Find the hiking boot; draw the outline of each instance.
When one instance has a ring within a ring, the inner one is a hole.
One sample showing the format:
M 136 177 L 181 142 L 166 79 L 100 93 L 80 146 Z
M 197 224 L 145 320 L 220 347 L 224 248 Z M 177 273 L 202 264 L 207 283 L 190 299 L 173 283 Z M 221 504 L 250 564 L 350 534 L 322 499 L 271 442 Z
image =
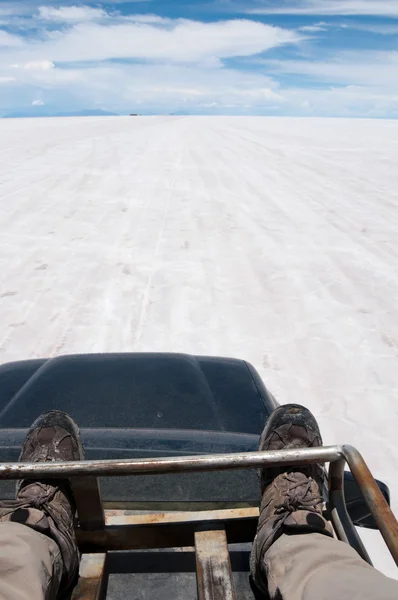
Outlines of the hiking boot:
M 257 533 L 253 545 L 250 562 L 252 579 L 258 588 L 267 595 L 266 578 L 263 557 L 272 544 L 283 534 L 321 533 L 333 537 L 333 530 L 322 514 L 323 504 L 323 489 L 326 479 L 326 473 L 322 464 L 314 465 L 264 468 L 260 472 L 260 482 L 262 497 Z M 295 404 L 286 404 L 275 409 L 268 420 L 260 439 L 259 451 L 269 451 L 298 448 L 318 447 L 322 445 L 322 440 L 317 422 L 311 412 L 303 406 Z
M 69 480 L 23 480 L 17 483 L 16 500 L 1 502 L 0 520 L 21 523 L 53 539 L 60 549 L 63 565 L 63 573 L 60 588 L 62 594 L 67 593 L 76 583 L 79 565 L 79 555 L 74 528 L 74 523 L 76 508 Z M 78 427 L 68 415 L 60 411 L 51 411 L 40 415 L 30 427 L 18 461 L 27 462 L 74 461 L 83 459 L 83 449 L 80 439 Z

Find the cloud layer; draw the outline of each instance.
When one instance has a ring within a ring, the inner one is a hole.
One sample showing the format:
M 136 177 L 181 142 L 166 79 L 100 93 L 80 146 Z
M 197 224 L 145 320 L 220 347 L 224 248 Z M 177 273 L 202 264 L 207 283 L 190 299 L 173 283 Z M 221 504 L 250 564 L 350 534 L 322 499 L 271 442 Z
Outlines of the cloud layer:
M 44 6 L 40 6 L 38 10 L 40 18 L 47 21 L 66 23 L 79 23 L 87 21 L 101 20 L 107 17 L 107 13 L 102 9 L 85 6 L 66 6 L 62 7 Z
M 250 17 L 201 21 L 147 14 L 121 14 L 116 6 L 107 11 L 99 6 L 54 6 L 48 2 L 41 5 L 18 4 L 18 11 L 13 11 L 9 4 L 0 3 L 3 25 L 0 29 L 0 116 L 13 108 L 52 106 L 64 110 L 101 108 L 118 112 L 195 112 L 200 113 L 398 116 L 398 53 L 393 50 L 324 50 L 320 53 L 317 41 L 337 29 L 371 27 L 373 24 L 349 21 L 341 23 L 311 20 L 296 27 L 281 27 Z M 333 10 L 370 10 L 371 1 L 306 0 L 301 2 L 272 3 L 273 11 L 315 11 L 320 4 L 327 15 Z M 261 5 L 257 3 L 257 10 L 272 10 Z M 379 27 L 391 27 L 395 24 L 378 23 Z M 385 8 L 391 3 L 381 1 Z
M 207 60 L 215 62 L 226 58 L 255 55 L 285 44 L 293 44 L 299 42 L 302 37 L 297 32 L 245 19 L 223 21 L 208 23 L 178 19 L 174 20 L 166 19 L 157 20 L 151 15 L 147 19 L 130 17 L 126 18 L 112 17 L 102 11 L 84 7 L 52 8 L 44 7 L 39 10 L 40 19 L 55 21 L 74 26 L 61 29 L 41 30 L 39 42 L 36 38 L 28 39 L 10 35 L 9 44 L 5 38 L 2 46 L 19 47 L 18 56 L 38 60 L 49 60 L 60 63 L 67 62 L 100 61 L 112 59 L 139 59 L 143 60 L 186 63 Z M 97 18 L 100 22 L 94 22 Z
M 350 15 L 373 16 L 398 17 L 398 4 L 396 0 L 297 0 L 290 2 L 259 2 L 255 8 L 252 8 L 246 11 L 251 14 L 284 14 L 307 15 L 335 15 L 340 16 Z

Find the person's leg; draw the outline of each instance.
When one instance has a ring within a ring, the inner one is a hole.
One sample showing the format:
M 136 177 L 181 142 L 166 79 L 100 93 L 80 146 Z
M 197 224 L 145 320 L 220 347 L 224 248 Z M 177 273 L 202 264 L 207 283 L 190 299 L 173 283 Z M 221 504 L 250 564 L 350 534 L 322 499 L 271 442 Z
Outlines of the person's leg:
M 0 524 L 0 600 L 55 600 L 59 589 L 63 571 L 63 563 L 59 548 L 55 541 L 20 523 L 6 522 Z
M 67 480 L 23 480 L 18 483 L 16 499 L 0 502 L 0 599 L 25 598 L 53 600 L 59 590 L 63 594 L 71 590 L 77 581 L 79 564 L 79 556 L 74 528 L 75 504 L 70 485 Z M 83 451 L 77 426 L 69 416 L 59 411 L 51 411 L 40 416 L 31 426 L 21 451 L 20 461 L 31 462 L 58 461 L 74 461 L 83 459 Z M 5 595 L 4 589 L 12 591 L 10 596 Z
M 369 565 L 347 544 L 317 533 L 289 535 L 284 534 L 273 543 L 262 559 L 268 585 L 268 591 L 271 599 L 281 600 L 398 600 L 398 581 L 388 578 Z
M 325 475 L 323 465 L 306 465 L 308 466 L 282 467 L 264 469 L 260 472 L 262 497 L 258 528 L 251 555 L 251 573 L 254 584 L 273 600 L 353 600 L 387 600 L 398 599 L 398 582 L 386 577 L 368 565 L 349 545 L 334 539 L 331 525 L 322 515 L 323 503 L 322 493 Z M 260 450 L 275 450 L 322 446 L 322 440 L 316 420 L 308 410 L 299 405 L 287 405 L 276 408 L 269 419 L 260 440 Z

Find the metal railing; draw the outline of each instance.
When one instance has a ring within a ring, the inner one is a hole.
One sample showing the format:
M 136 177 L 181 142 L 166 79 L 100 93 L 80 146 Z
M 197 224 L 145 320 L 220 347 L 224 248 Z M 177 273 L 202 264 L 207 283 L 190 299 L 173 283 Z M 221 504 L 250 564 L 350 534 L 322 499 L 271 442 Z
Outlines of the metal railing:
M 104 511 L 97 477 L 177 473 L 303 465 L 329 462 L 329 505 L 331 518 L 337 537 L 353 546 L 365 561 L 372 563 L 347 511 L 344 496 L 344 468 L 347 463 L 364 497 L 382 535 L 397 565 L 398 561 L 398 523 L 360 453 L 350 445 L 302 449 L 189 456 L 146 459 L 102 460 L 69 462 L 17 463 L 0 464 L 0 479 L 33 479 L 70 478 L 76 500 L 79 523 L 77 534 L 80 547 L 84 552 L 97 553 L 97 557 L 88 557 L 88 572 L 92 572 L 94 563 L 101 566 L 103 576 L 106 552 L 110 550 L 188 546 L 195 542 L 197 554 L 198 589 L 202 598 L 211 597 L 208 584 L 204 584 L 204 564 L 200 559 L 201 553 L 208 553 L 210 537 L 218 549 L 212 560 L 220 562 L 220 554 L 228 562 L 227 542 L 252 541 L 258 515 L 258 509 L 237 509 L 175 513 L 168 515 L 130 515 L 125 511 Z M 224 597 L 232 598 L 230 567 L 225 570 L 226 584 Z M 102 580 L 90 583 L 94 591 L 88 598 L 98 598 L 103 587 Z M 214 532 L 214 522 L 222 523 L 223 534 Z M 200 533 L 198 527 L 199 522 L 201 531 L 208 525 L 209 536 Z

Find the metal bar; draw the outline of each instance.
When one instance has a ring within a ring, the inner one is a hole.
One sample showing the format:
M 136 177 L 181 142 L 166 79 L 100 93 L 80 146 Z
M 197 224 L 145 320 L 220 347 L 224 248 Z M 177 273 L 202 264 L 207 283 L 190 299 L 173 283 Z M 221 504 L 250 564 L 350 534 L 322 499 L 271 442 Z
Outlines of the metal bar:
M 346 463 L 345 459 L 338 459 L 340 460 L 330 464 L 329 469 L 329 507 L 332 523 L 338 539 L 346 543 L 349 543 L 344 527 L 340 518 L 339 511 L 341 504 L 341 499 L 344 492 L 343 488 L 344 482 L 341 476 L 341 470 L 344 470 L 344 466 Z
M 398 523 L 373 477 L 362 456 L 354 447 L 345 444 L 342 448 L 345 457 L 353 475 L 357 482 L 390 552 L 398 567 Z
M 352 521 L 348 513 L 346 506 L 344 492 L 344 467 L 346 463 L 345 459 L 341 459 L 330 464 L 329 473 L 329 500 L 332 522 L 338 538 L 343 541 L 351 545 L 365 561 L 372 565 L 372 562 Z
M 72 478 L 71 483 L 76 504 L 80 527 L 83 529 L 98 529 L 104 527 L 105 522 L 104 512 L 98 478 L 91 476 L 84 478 Z
M 101 600 L 105 599 L 108 576 L 106 565 L 107 561 L 107 556 L 105 552 L 102 554 L 87 554 L 83 555 L 80 564 L 79 575 L 79 579 L 72 595 L 71 600 Z
M 199 525 L 204 528 L 214 527 L 215 522 L 222 525 L 225 529 L 230 543 L 237 543 L 252 542 L 256 532 L 258 517 L 258 509 L 252 508 L 233 509 L 176 513 L 166 513 L 139 515 L 123 514 L 123 511 L 105 511 L 106 528 L 93 531 L 89 531 L 78 528 L 76 532 L 79 548 L 82 552 L 91 553 L 110 551 L 161 548 L 190 547 L 194 546 L 194 537 Z
M 0 464 L 0 479 L 27 479 L 76 478 L 81 477 L 159 474 L 191 472 L 298 465 L 303 465 L 338 461 L 342 458 L 346 459 L 390 551 L 398 566 L 398 524 L 393 514 L 362 457 L 356 449 L 350 446 L 331 446 L 326 447 L 259 452 L 235 453 L 163 458 L 126 460 L 105 460 L 65 462 L 11 463 Z M 333 518 L 340 537 L 351 541 L 365 559 L 370 560 L 360 541 L 344 508 L 344 494 L 342 486 L 342 461 L 339 466 L 330 468 L 335 481 L 332 485 Z M 88 507 L 83 501 L 81 522 L 85 527 L 102 526 L 93 532 L 98 537 L 86 538 L 85 543 L 97 548 L 108 549 L 103 544 L 106 537 L 115 548 L 120 543 L 109 527 L 106 532 L 102 529 L 103 519 L 98 510 L 92 519 L 88 514 Z M 144 546 L 131 545 L 131 541 L 128 535 L 123 539 L 121 548 L 135 548 Z M 74 487 L 78 490 L 79 501 L 84 494 L 85 484 L 74 483 Z M 91 483 L 92 493 L 97 495 L 97 510 L 100 503 L 99 490 Z M 156 547 L 171 547 L 164 540 L 162 545 Z M 237 537 L 243 538 L 241 533 Z
M 0 464 L 0 479 L 50 478 L 91 476 L 114 476 L 138 474 L 161 474 L 181 472 L 204 471 L 250 468 L 257 468 L 266 466 L 301 465 L 312 464 L 322 462 L 332 462 L 342 457 L 342 450 L 340 446 L 257 452 L 217 454 L 209 455 L 145 459 L 103 460 L 68 462 L 6 463 Z
M 236 600 L 236 594 L 234 585 L 225 529 L 207 530 L 195 532 L 196 563 L 198 596 L 198 600 Z

